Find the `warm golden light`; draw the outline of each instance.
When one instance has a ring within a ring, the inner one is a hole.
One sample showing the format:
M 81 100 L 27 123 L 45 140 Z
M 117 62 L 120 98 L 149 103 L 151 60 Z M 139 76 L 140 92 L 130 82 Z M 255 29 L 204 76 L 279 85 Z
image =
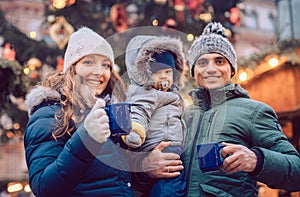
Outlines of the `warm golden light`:
M 34 66 L 34 69 L 32 69 L 30 68 L 32 70 L 34 70 L 36 68 L 37 68 L 41 67 L 42 63 L 39 59 L 32 57 L 34 58 L 30 58 L 27 63 L 28 67 L 30 65 L 34 65 L 35 67 Z
M 35 39 L 36 37 L 36 32 L 32 31 L 29 33 L 30 38 Z
M 18 123 L 14 123 L 13 128 L 16 130 L 20 129 L 20 124 Z
M 66 4 L 65 0 L 53 0 L 53 6 L 58 9 L 61 9 L 65 7 L 66 5 Z
M 268 63 L 271 67 L 275 67 L 279 65 L 278 64 L 279 62 L 277 58 L 272 58 L 270 59 L 269 59 Z
M 226 28 L 225 31 L 225 33 L 228 38 L 232 37 L 232 33 L 231 30 Z
M 69 6 L 75 3 L 77 1 L 75 0 L 51 0 L 53 6 L 57 9 L 62 9 L 67 6 Z
M 188 34 L 187 36 L 187 40 L 191 42 L 192 41 L 194 40 L 194 35 L 192 34 Z
M 199 15 L 199 19 L 204 21 L 207 22 L 211 21 L 212 20 L 212 16 L 211 13 L 202 13 Z
M 152 22 L 153 27 L 154 26 L 158 26 L 159 25 L 159 21 L 156 19 L 155 18 Z
M 33 64 L 29 64 L 28 66 L 30 70 L 35 70 L 36 68 L 37 67 Z
M 248 76 L 248 74 L 244 71 L 242 72 L 241 72 L 239 76 L 239 80 L 243 82 L 247 80 Z
M 24 68 L 23 72 L 24 72 L 25 75 L 28 75 L 30 73 L 30 69 L 28 68 Z
M 9 131 L 8 130 L 5 134 L 7 138 L 12 139 L 15 135 L 13 132 Z
M 29 193 L 30 191 L 31 193 L 31 189 L 29 185 L 30 184 L 25 185 L 24 190 L 24 191 Z
M 184 11 L 185 7 L 185 4 L 183 3 L 182 3 L 175 5 L 174 8 L 176 11 Z
M 167 1 L 168 0 L 154 0 L 154 2 L 158 4 L 165 5 Z
M 11 182 L 13 183 L 8 183 L 7 191 L 10 193 L 20 191 L 23 189 L 23 185 L 20 183 L 15 183 Z

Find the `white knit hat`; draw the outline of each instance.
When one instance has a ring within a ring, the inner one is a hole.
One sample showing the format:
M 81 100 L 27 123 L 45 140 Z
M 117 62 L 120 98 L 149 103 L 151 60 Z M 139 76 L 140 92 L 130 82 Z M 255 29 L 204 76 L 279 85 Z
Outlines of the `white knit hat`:
M 237 58 L 236 53 L 232 45 L 229 41 L 226 36 L 224 27 L 218 22 L 210 22 L 204 29 L 202 35 L 195 40 L 190 48 L 189 52 L 188 53 L 188 57 L 191 74 L 193 77 L 194 75 L 194 69 L 195 63 L 198 58 L 204 54 L 210 53 L 213 52 L 218 53 L 226 57 L 231 65 L 233 69 L 234 73 L 231 77 L 237 72 Z
M 113 65 L 114 63 L 114 56 L 112 48 L 110 44 L 102 37 L 97 33 L 87 27 L 82 27 L 71 35 L 68 44 L 64 57 L 64 72 L 73 64 L 85 56 L 93 54 L 101 55 L 106 57 L 110 60 Z

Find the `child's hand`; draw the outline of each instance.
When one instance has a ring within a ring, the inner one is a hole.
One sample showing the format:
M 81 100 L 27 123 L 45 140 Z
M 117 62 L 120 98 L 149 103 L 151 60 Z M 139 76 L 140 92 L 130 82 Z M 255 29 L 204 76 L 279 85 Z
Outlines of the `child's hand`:
M 139 136 L 136 132 L 132 131 L 126 136 L 126 143 L 129 147 L 133 148 L 137 148 L 141 146 L 142 144 L 142 140 L 140 136 L 140 134 Z

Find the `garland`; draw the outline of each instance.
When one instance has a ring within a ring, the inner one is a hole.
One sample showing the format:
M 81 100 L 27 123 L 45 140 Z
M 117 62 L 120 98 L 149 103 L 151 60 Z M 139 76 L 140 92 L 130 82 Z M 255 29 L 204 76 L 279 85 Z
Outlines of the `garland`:
M 298 64 L 300 63 L 300 59 L 299 55 L 300 49 L 300 40 L 295 39 L 293 40 L 287 40 L 278 42 L 277 45 L 267 48 L 246 58 L 239 58 L 238 63 L 239 67 L 244 68 L 254 69 L 264 61 L 265 61 L 266 57 L 270 55 L 285 56 L 287 57 L 287 61 L 293 65 Z
M 5 102 L 6 98 L 9 93 L 13 93 L 17 96 L 24 96 L 26 91 L 26 85 L 28 80 L 24 74 L 23 76 L 23 69 L 21 65 L 16 61 L 7 60 L 3 59 L 0 59 L 0 74 L 2 81 L 0 87 L 1 96 L 0 99 L 1 102 Z

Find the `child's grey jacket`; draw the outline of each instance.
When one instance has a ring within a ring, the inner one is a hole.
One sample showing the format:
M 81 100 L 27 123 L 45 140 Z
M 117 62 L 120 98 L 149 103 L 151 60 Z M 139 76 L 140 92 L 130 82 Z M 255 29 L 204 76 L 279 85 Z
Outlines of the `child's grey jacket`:
M 182 43 L 179 39 L 170 37 L 142 36 L 137 36 L 129 41 L 126 51 L 126 65 L 130 83 L 127 93 L 127 101 L 136 105 L 132 106 L 132 120 L 144 126 L 146 133 L 146 139 L 140 150 L 147 151 L 153 149 L 160 141 L 172 141 L 177 146 L 182 146 L 185 138 L 185 125 L 182 119 L 183 107 L 183 102 L 178 92 L 180 85 L 180 79 L 183 68 L 184 58 Z M 174 69 L 174 83 L 168 92 L 160 91 L 152 88 L 153 81 L 151 77 L 151 73 L 149 63 L 148 63 L 154 53 L 161 53 L 167 50 L 171 51 L 174 55 L 176 71 Z

